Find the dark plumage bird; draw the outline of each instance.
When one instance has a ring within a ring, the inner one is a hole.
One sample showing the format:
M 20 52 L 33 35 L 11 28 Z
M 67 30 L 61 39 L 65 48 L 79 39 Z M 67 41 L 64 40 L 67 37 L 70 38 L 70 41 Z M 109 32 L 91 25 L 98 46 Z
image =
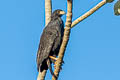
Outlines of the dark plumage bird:
M 38 71 L 42 72 L 43 70 L 47 70 L 48 68 L 52 68 L 50 67 L 52 62 L 54 62 L 54 60 L 53 60 L 48 56 L 54 56 L 54 57 L 58 56 L 58 54 L 61 44 L 64 32 L 64 24 L 61 18 L 62 15 L 66 13 L 65 12 L 59 9 L 57 10 L 56 10 L 52 13 L 51 18 L 51 20 L 46 27 L 45 27 L 41 36 L 40 42 L 37 54 L 37 67 Z
M 119 0 L 115 3 L 114 8 L 114 14 L 118 16 L 119 14 L 120 16 L 120 0 Z

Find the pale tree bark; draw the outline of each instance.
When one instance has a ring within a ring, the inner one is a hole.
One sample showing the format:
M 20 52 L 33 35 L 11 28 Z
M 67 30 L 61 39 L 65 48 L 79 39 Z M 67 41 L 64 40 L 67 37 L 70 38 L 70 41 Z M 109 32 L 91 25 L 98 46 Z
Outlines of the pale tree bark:
M 55 64 L 56 68 L 54 72 L 54 74 L 55 74 L 57 78 L 56 79 L 53 75 L 52 80 L 57 80 L 58 78 L 61 67 L 63 60 L 65 50 L 68 42 L 70 33 L 70 29 L 76 25 L 80 22 L 88 17 L 96 11 L 105 4 L 108 3 L 110 3 L 114 1 L 115 0 L 103 0 L 90 10 L 80 17 L 74 21 L 73 22 L 72 24 L 72 0 L 67 0 L 67 15 L 65 27 L 64 35 L 61 47 L 59 52 L 58 59 Z M 49 23 L 49 22 L 51 18 L 52 7 L 51 4 L 51 0 L 45 0 L 45 11 L 46 23 L 45 21 L 46 25 Z M 42 73 L 39 72 L 37 80 L 44 80 L 46 73 L 45 69 Z
M 91 15 L 100 8 L 107 3 L 110 3 L 114 1 L 115 0 L 102 0 L 101 2 L 97 4 L 97 5 L 87 12 L 78 18 L 74 21 L 72 23 L 71 27 L 73 27 L 83 20 L 90 16 Z
M 45 0 L 45 26 L 49 23 L 51 19 L 52 9 L 52 5 L 51 0 Z M 40 72 L 40 70 L 38 74 L 37 80 L 44 80 L 45 78 L 46 72 L 48 71 L 44 70 L 42 71 L 44 72 Z
M 46 25 L 50 22 L 51 18 L 52 10 L 52 5 L 51 0 L 45 0 L 45 22 L 46 20 L 45 25 Z
M 56 67 L 54 73 L 56 77 L 56 79 L 53 75 L 52 80 L 57 80 L 58 78 L 61 67 L 63 60 L 65 50 L 68 42 L 70 33 L 70 29 L 83 20 L 92 14 L 101 7 L 105 4 L 108 3 L 112 2 L 114 0 L 103 0 L 94 7 L 89 11 L 87 12 L 83 15 L 77 19 L 71 24 L 72 16 L 72 0 L 67 0 L 67 5 L 68 3 L 67 7 L 68 5 L 67 10 L 67 14 L 66 25 L 64 33 L 64 35 L 61 47 L 59 53 L 58 58 L 55 64 Z
M 92 14 L 101 7 L 106 3 L 106 0 L 102 0 L 101 2 L 97 4 L 97 5 L 87 12 L 78 18 L 74 21 L 72 23 L 71 27 L 73 27 L 80 22 L 85 19 Z
M 65 25 L 65 29 L 62 43 L 60 49 L 58 56 L 58 58 L 56 62 L 55 61 L 55 65 L 56 67 L 54 71 L 54 75 L 56 76 L 56 79 L 53 75 L 52 80 L 57 80 L 58 78 L 61 67 L 63 60 L 65 50 L 69 39 L 71 26 L 72 22 L 72 0 L 67 0 L 67 16 Z
M 44 72 L 40 72 L 40 70 L 38 74 L 37 80 L 44 80 L 45 78 L 46 72 L 48 71 L 44 70 L 42 71 Z

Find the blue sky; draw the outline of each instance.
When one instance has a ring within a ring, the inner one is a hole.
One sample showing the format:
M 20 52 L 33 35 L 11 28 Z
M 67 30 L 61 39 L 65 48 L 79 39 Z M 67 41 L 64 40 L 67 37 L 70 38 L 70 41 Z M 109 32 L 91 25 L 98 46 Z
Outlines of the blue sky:
M 65 63 L 62 70 L 60 74 L 59 80 L 120 80 L 120 29 L 119 25 L 120 21 L 120 17 L 114 15 L 113 7 L 116 0 L 113 3 L 105 5 L 92 15 L 83 21 L 81 22 L 73 28 L 72 27 L 70 38 L 65 55 L 64 59 Z M 1 0 L 0 3 L 0 80 L 36 80 L 37 76 L 36 61 L 36 54 L 38 47 L 39 42 L 41 33 L 44 28 L 45 23 L 44 0 Z M 97 4 L 97 3 L 101 1 L 102 0 L 74 0 L 73 3 L 73 21 Z M 53 10 L 58 9 L 62 9 L 66 12 L 66 0 L 54 0 L 52 4 L 53 4 Z M 48 71 L 47 75 L 46 80 L 50 80 L 51 78 L 50 72 Z M 65 16 L 62 17 L 65 23 Z

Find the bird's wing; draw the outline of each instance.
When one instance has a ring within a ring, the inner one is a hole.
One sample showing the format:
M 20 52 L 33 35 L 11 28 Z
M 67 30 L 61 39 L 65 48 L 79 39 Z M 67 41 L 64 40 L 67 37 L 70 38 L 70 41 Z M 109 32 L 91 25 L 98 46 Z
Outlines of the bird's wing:
M 48 57 L 53 46 L 57 35 L 57 31 L 55 29 L 51 29 L 45 28 L 41 37 L 38 51 L 37 56 L 37 66 L 39 71 L 40 66 L 41 66 L 43 61 L 48 58 Z

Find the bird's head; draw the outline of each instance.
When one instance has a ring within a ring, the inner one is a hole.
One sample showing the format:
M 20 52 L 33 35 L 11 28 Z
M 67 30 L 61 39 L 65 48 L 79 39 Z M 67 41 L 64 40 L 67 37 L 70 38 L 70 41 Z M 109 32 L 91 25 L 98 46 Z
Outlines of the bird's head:
M 57 16 L 55 17 L 60 17 L 66 13 L 62 10 L 60 9 L 58 9 L 56 10 L 52 13 L 52 17 Z

